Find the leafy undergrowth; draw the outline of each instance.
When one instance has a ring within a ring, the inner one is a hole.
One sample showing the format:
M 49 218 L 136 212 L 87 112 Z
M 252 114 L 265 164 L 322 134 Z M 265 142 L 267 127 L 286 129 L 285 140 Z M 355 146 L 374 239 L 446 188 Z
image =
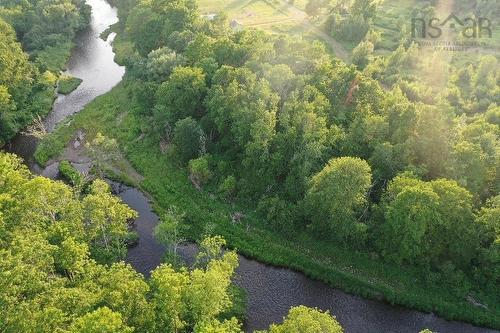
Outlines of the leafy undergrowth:
M 332 242 L 317 240 L 305 233 L 285 237 L 271 229 L 253 213 L 250 208 L 220 200 L 214 195 L 196 190 L 188 179 L 187 169 L 181 168 L 167 155 L 161 153 L 158 144 L 141 134 L 142 119 L 135 117 L 132 111 L 134 107 L 127 91 L 126 83 L 122 83 L 107 94 L 96 99 L 81 112 L 64 123 L 40 145 L 35 155 L 38 161 L 43 164 L 60 154 L 77 129 L 84 129 L 89 139 L 99 132 L 116 139 L 127 158 L 144 179 L 139 185 L 142 190 L 150 194 L 154 199 L 156 210 L 161 211 L 175 205 L 186 213 L 187 232 L 186 237 L 197 241 L 208 229 L 225 237 L 230 247 L 238 249 L 241 254 L 275 266 L 290 268 L 304 273 L 308 276 L 350 293 L 373 299 L 383 299 L 387 302 L 438 314 L 447 319 L 467 321 L 477 325 L 500 328 L 500 304 L 495 295 L 486 295 L 478 291 L 474 293 L 455 290 L 443 280 L 430 276 L 425 282 L 419 269 L 388 264 L 374 256 L 345 249 Z M 245 216 L 241 224 L 232 223 L 230 215 L 235 212 L 243 212 Z M 482 303 L 488 306 L 487 310 L 473 305 L 465 299 L 469 294 Z

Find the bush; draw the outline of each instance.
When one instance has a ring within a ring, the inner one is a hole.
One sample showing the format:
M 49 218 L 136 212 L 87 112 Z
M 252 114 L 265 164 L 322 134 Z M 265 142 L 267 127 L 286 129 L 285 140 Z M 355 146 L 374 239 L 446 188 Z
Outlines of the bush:
M 368 64 L 373 53 L 374 49 L 374 45 L 369 41 L 363 41 L 358 44 L 358 46 L 353 50 L 352 55 L 352 63 L 356 65 L 361 70 L 365 68 Z
M 189 161 L 189 170 L 192 178 L 200 185 L 204 184 L 210 179 L 212 175 L 209 166 L 208 159 L 206 156 L 202 156 L 202 157 Z
M 59 167 L 59 173 L 62 179 L 67 183 L 73 186 L 77 186 L 82 184 L 83 182 L 83 178 L 79 171 L 74 168 L 71 163 L 65 160 L 64 160 L 60 162 Z
M 173 140 L 177 153 L 181 161 L 184 163 L 198 156 L 200 152 L 201 144 L 201 140 L 203 133 L 200 127 L 196 121 L 193 118 L 189 117 L 178 121 L 175 125 Z
M 233 197 L 236 193 L 237 189 L 237 181 L 235 177 L 231 175 L 231 176 L 226 177 L 219 187 L 219 191 L 224 197 L 229 198 Z
M 333 19 L 332 28 L 332 33 L 333 37 L 341 40 L 353 42 L 358 42 L 362 40 L 366 35 L 370 28 L 369 24 L 364 20 L 362 16 L 349 16 L 351 17 L 343 18 L 338 17 Z
M 296 206 L 291 203 L 281 199 L 277 196 L 265 196 L 259 201 L 258 205 L 257 210 L 261 216 L 276 229 L 286 231 L 291 231 L 296 230 L 297 224 L 297 211 Z

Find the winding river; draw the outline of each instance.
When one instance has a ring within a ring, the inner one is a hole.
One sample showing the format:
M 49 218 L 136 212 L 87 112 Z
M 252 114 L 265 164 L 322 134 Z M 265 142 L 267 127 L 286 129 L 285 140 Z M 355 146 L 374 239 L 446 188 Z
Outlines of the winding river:
M 236 283 L 247 290 L 248 297 L 246 331 L 267 328 L 271 322 L 280 322 L 291 306 L 303 304 L 329 311 L 337 317 L 347 333 L 416 333 L 425 327 L 440 333 L 492 333 L 498 331 L 475 327 L 464 323 L 447 321 L 433 315 L 389 305 L 382 302 L 367 300 L 357 296 L 350 295 L 288 269 L 276 268 L 240 256 L 240 265 L 237 271 Z M 103 41 L 99 36 L 107 27 L 117 21 L 116 10 L 103 0 L 86 0 L 93 10 L 90 27 L 77 35 L 75 47 L 68 65 L 67 73 L 80 78 L 84 81 L 77 90 L 67 96 L 58 96 L 52 112 L 45 120 L 46 127 L 50 130 L 69 115 L 79 111 L 88 103 L 120 82 L 125 70 L 113 61 L 114 56 L 111 45 L 114 36 L 110 35 L 107 41 Z M 138 245 L 128 251 L 127 261 L 140 272 L 146 275 L 161 262 L 163 248 L 155 240 L 152 234 L 154 226 L 158 223 L 158 218 L 152 211 L 151 204 L 146 196 L 136 189 L 113 182 L 114 189 L 124 202 L 140 213 L 135 225 L 140 237 Z M 22 156 L 33 170 L 40 173 L 33 160 L 33 155 L 37 142 L 31 138 L 19 135 L 12 142 L 8 150 Z M 192 261 L 197 247 L 191 243 L 180 248 L 180 255 L 188 262 Z

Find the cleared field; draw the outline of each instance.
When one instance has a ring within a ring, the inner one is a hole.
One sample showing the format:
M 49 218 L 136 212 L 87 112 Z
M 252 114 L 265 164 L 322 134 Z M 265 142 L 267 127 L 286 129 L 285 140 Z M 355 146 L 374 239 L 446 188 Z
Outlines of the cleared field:
M 267 25 L 276 23 L 290 21 L 298 18 L 289 10 L 288 5 L 284 2 L 280 1 L 252 0 L 199 0 L 198 2 L 202 14 L 211 14 L 223 11 L 227 13 L 231 19 L 236 19 L 245 26 Z

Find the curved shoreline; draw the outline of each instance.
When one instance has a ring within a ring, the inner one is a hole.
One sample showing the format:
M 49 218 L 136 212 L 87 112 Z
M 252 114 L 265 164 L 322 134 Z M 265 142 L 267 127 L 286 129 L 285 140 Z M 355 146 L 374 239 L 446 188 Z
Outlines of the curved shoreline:
M 237 282 L 248 290 L 249 300 L 247 330 L 266 328 L 269 323 L 280 321 L 291 305 L 303 304 L 328 309 L 341 321 L 347 333 L 366 332 L 417 332 L 424 326 L 442 332 L 497 332 L 493 330 L 478 328 L 460 322 L 450 322 L 430 314 L 426 314 L 413 310 L 389 305 L 384 302 L 376 301 L 348 294 L 316 279 L 310 278 L 307 269 L 300 269 L 300 265 L 292 263 L 283 266 L 266 264 L 241 256 Z M 116 11 L 102 0 L 88 0 L 93 6 L 93 21 L 94 25 L 82 34 L 69 62 L 68 72 L 76 76 L 85 75 L 83 85 L 66 97 L 58 97 L 52 113 L 46 120 L 49 130 L 53 130 L 56 124 L 72 114 L 79 112 L 96 97 L 107 92 L 121 80 L 125 68 L 116 65 L 109 57 L 114 55 L 112 50 L 101 59 L 97 57 L 89 57 L 88 42 L 109 51 L 113 37 L 106 42 L 100 39 L 100 35 L 107 27 L 110 10 L 116 17 Z M 146 196 L 137 189 L 130 188 L 119 194 L 125 202 L 129 201 L 131 206 L 141 211 L 138 223 L 143 228 L 140 243 L 145 246 L 129 251 L 128 261 L 134 265 L 134 256 L 140 260 L 145 259 L 144 268 L 139 268 L 143 273 L 154 267 L 161 261 L 162 249 L 156 246 L 152 233 L 156 216 L 152 211 L 150 201 L 141 201 L 134 207 L 134 201 L 142 195 L 147 200 Z M 103 61 L 104 67 L 88 67 L 92 60 Z M 188 258 L 193 249 L 189 245 L 182 249 L 184 257 Z M 107 20 L 96 23 L 94 13 Z M 111 73 L 106 70 L 111 69 Z

